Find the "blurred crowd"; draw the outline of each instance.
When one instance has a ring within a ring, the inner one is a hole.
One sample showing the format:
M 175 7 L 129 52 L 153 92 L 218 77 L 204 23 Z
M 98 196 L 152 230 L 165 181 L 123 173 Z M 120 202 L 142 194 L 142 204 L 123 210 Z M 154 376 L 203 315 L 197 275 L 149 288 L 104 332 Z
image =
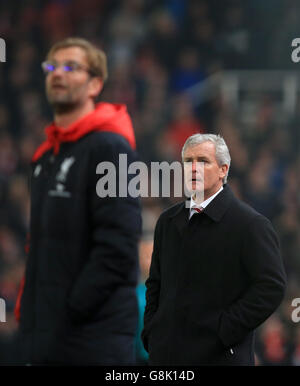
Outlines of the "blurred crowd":
M 300 179 L 299 135 L 300 106 L 295 114 L 287 118 L 284 126 L 275 120 L 275 107 L 271 96 L 261 95 L 259 107 L 251 130 L 243 130 L 239 114 L 231 109 L 220 96 L 195 104 L 185 91 L 194 85 L 198 85 L 213 74 L 232 69 L 259 69 L 290 68 L 290 41 L 297 36 L 297 13 L 299 6 L 296 1 L 229 0 L 220 2 L 215 0 L 51 0 L 29 0 L 24 2 L 12 1 L 8 2 L 0 1 L 0 37 L 6 41 L 6 63 L 0 63 L 0 297 L 6 301 L 6 323 L 0 322 L 0 364 L 6 364 L 13 335 L 17 327 L 13 311 L 26 257 L 24 249 L 29 222 L 30 202 L 28 178 L 31 158 L 36 148 L 44 138 L 43 128 L 51 121 L 51 112 L 44 96 L 44 78 L 40 65 L 52 43 L 69 36 L 80 36 L 88 39 L 105 50 L 108 56 L 109 78 L 100 99 L 106 101 L 126 104 L 133 119 L 140 159 L 145 162 L 180 160 L 181 147 L 188 136 L 197 132 L 212 132 L 223 136 L 230 149 L 232 160 L 228 181 L 236 194 L 270 219 L 279 235 L 284 262 L 288 276 L 288 289 L 283 303 L 279 310 L 259 328 L 257 334 L 256 365 L 300 365 L 300 325 L 292 320 L 292 300 L 300 296 L 300 196 L 298 190 Z M 179 198 L 143 198 L 143 236 L 140 247 L 141 278 L 137 290 L 141 313 L 139 332 L 141 328 L 145 293 L 144 282 L 148 272 L 151 256 L 154 226 L 161 211 Z M 147 356 L 137 337 L 137 364 L 146 364 Z

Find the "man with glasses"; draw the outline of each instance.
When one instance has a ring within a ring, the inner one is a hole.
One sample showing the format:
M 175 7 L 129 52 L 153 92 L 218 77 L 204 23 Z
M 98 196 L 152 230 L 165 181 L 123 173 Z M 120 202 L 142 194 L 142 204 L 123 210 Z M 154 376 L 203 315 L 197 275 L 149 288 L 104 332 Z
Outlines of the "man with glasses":
M 46 94 L 54 113 L 53 123 L 46 128 L 46 140 L 37 150 L 33 157 L 31 179 L 31 217 L 26 271 L 17 302 L 15 312 L 19 324 L 17 348 L 21 364 L 121 365 L 134 363 L 134 343 L 137 320 L 137 308 L 135 290 L 137 279 L 138 254 L 137 246 L 141 228 L 140 203 L 137 199 L 129 197 L 99 197 L 96 192 L 96 185 L 101 175 L 96 174 L 97 164 L 107 161 L 117 165 L 119 154 L 126 154 L 129 163 L 135 160 L 135 138 L 130 118 L 123 104 L 95 103 L 107 77 L 106 57 L 104 53 L 86 40 L 78 38 L 68 38 L 54 45 L 50 50 L 42 67 L 46 77 Z

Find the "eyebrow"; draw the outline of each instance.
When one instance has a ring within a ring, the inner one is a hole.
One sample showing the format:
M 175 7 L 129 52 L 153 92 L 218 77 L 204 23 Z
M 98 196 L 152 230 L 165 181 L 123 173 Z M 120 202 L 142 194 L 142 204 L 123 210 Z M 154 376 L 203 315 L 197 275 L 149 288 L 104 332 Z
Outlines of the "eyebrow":
M 210 159 L 205 156 L 200 156 L 196 157 L 196 158 L 198 159 L 196 160 L 201 162 L 201 160 L 208 161 L 210 161 Z M 193 159 L 193 157 L 184 157 L 184 161 L 194 160 Z
M 46 60 L 46 62 L 48 62 L 58 64 L 69 64 L 74 63 L 82 65 L 81 64 L 81 63 L 74 59 L 67 59 L 63 61 L 59 61 L 54 59 L 49 59 L 51 60 Z

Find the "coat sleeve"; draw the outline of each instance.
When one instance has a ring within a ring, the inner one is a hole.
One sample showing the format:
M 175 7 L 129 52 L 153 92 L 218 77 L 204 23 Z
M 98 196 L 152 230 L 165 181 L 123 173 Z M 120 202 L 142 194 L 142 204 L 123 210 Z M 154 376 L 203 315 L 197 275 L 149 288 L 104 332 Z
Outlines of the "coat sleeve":
M 247 230 L 242 251 L 241 262 L 250 279 L 250 285 L 243 295 L 227 309 L 222 312 L 219 325 L 219 335 L 222 341 L 225 346 L 232 346 L 240 342 L 248 333 L 256 328 L 268 318 L 277 308 L 283 299 L 286 286 L 286 276 L 280 253 L 278 238 L 269 220 L 262 216 L 256 216 L 250 223 Z
M 14 313 L 15 319 L 18 323 L 19 322 L 21 317 L 21 301 L 24 289 L 25 283 L 25 273 L 21 280 L 18 292 L 14 309 Z M 24 248 L 26 256 L 28 255 L 30 246 L 30 233 L 28 232 L 26 236 L 26 242 Z
M 125 197 L 119 197 L 118 191 L 119 171 L 119 154 L 126 154 L 128 163 L 136 161 L 136 155 L 122 138 L 115 134 L 108 133 L 100 135 L 101 141 L 91 149 L 91 160 L 88 172 L 90 173 L 87 200 L 87 208 L 89 215 L 89 247 L 90 251 L 82 270 L 73 286 L 68 300 L 69 312 L 72 318 L 79 321 L 92 315 L 109 297 L 116 288 L 124 286 L 135 288 L 138 277 L 138 244 L 141 233 L 141 210 L 139 198 Z M 102 176 L 96 175 L 96 168 L 100 161 L 109 162 L 115 166 L 116 174 L 116 197 L 99 198 L 96 191 L 96 184 Z M 126 187 L 131 177 L 127 175 L 125 179 Z
M 147 352 L 148 350 L 148 336 L 150 331 L 151 323 L 156 312 L 158 308 L 159 303 L 160 287 L 160 260 L 161 238 L 161 218 L 159 218 L 156 225 L 154 235 L 154 242 L 150 268 L 148 280 L 147 278 L 146 283 L 146 303 L 144 317 L 144 327 L 141 336 L 144 347 Z

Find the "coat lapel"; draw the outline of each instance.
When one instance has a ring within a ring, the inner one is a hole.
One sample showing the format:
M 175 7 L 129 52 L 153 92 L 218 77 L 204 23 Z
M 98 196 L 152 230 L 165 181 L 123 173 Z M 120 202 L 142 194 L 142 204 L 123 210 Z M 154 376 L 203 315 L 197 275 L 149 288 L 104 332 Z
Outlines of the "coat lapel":
M 172 218 L 177 228 L 181 235 L 182 235 L 184 228 L 187 226 L 189 218 L 189 207 L 186 207 L 186 201 L 180 203 L 177 209 L 174 213 L 170 214 L 170 218 Z
M 213 220 L 213 221 L 218 222 L 220 221 L 227 210 L 230 204 L 235 197 L 234 197 L 233 193 L 226 183 L 222 192 L 216 196 L 216 198 L 204 209 L 203 214 L 205 214 Z M 172 218 L 175 224 L 182 236 L 184 228 L 188 225 L 189 217 L 189 204 L 186 208 L 186 200 L 178 205 L 176 209 L 173 213 L 168 216 Z
M 203 212 L 213 220 L 216 222 L 220 221 L 227 210 L 232 201 L 235 198 L 229 186 L 226 184 L 223 189 L 204 210 Z

